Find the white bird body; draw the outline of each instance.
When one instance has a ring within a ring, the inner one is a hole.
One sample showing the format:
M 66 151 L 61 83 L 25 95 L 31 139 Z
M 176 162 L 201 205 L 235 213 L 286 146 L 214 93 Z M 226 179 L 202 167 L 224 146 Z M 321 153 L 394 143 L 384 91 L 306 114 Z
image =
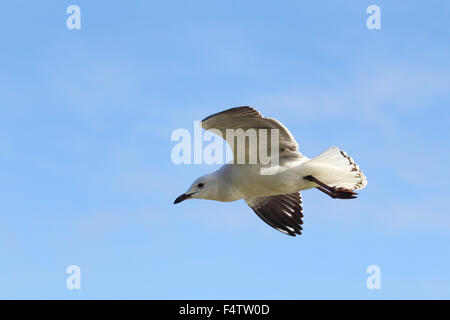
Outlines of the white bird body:
M 260 218 L 273 227 L 282 232 L 290 235 L 301 234 L 302 215 L 302 199 L 299 191 L 316 188 L 334 198 L 349 199 L 357 197 L 354 190 L 363 189 L 367 184 L 367 179 L 358 166 L 345 152 L 336 147 L 331 147 L 318 156 L 311 159 L 299 153 L 297 143 L 288 129 L 275 119 L 263 118 L 259 112 L 249 107 L 237 107 L 206 117 L 202 122 L 202 127 L 207 130 L 217 129 L 224 138 L 226 129 L 257 129 L 276 129 L 280 131 L 279 142 L 277 151 L 277 165 L 271 167 L 273 174 L 262 174 L 262 169 L 268 167 L 259 162 L 255 164 L 237 164 L 236 157 L 236 148 L 234 151 L 235 160 L 224 165 L 218 171 L 202 176 L 193 183 L 187 192 L 176 199 L 175 204 L 190 198 L 204 199 L 228 202 L 244 199 Z M 246 147 L 246 158 L 251 151 Z
M 294 162 L 279 168 L 277 173 L 273 175 L 260 175 L 261 165 L 227 164 L 223 166 L 217 171 L 213 173 L 219 181 L 227 181 L 227 185 L 230 184 L 237 187 L 233 188 L 224 187 L 220 193 L 218 198 L 212 200 L 223 201 L 234 201 L 244 198 L 248 198 L 260 196 L 267 196 L 279 194 L 288 194 L 314 187 L 314 183 L 301 179 L 303 172 L 302 164 L 309 159 L 305 158 L 299 159 Z

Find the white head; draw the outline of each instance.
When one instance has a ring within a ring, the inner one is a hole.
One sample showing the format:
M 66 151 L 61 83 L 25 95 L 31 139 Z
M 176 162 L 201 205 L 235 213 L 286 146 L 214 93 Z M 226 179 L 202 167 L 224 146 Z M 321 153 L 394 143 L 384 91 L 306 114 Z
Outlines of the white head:
M 188 199 L 201 199 L 216 200 L 219 193 L 219 188 L 218 181 L 217 177 L 213 174 L 207 174 L 202 176 L 194 181 L 188 190 L 183 194 L 176 198 L 174 205 Z

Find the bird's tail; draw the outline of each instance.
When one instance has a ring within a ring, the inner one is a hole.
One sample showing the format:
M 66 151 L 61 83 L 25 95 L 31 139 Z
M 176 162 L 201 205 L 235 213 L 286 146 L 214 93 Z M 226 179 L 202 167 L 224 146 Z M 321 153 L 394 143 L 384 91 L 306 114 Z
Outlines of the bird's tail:
M 351 157 L 337 147 L 331 147 L 318 156 L 307 161 L 303 164 L 305 171 L 312 175 L 317 179 L 331 187 L 341 188 L 353 190 L 363 189 L 367 185 L 367 181 L 366 177 Z

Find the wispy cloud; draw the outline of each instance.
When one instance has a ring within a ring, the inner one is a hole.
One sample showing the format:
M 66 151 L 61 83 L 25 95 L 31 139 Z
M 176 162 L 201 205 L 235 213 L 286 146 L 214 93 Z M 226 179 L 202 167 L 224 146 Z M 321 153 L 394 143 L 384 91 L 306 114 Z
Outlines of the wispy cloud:
M 336 79 L 333 86 L 320 87 L 292 88 L 288 91 L 259 97 L 256 101 L 267 109 L 275 109 L 284 114 L 296 114 L 303 119 L 314 119 L 326 117 L 339 118 L 352 118 L 357 117 L 359 121 L 374 123 L 380 126 L 385 126 L 389 121 L 384 115 L 386 111 L 393 110 L 407 112 L 414 109 L 423 109 L 439 107 L 432 102 L 439 97 L 446 97 L 450 89 L 449 69 L 438 67 L 431 69 L 416 68 L 409 66 L 390 66 L 372 67 L 364 73 L 359 72 L 343 80 Z M 362 65 L 354 68 L 364 70 L 366 66 Z

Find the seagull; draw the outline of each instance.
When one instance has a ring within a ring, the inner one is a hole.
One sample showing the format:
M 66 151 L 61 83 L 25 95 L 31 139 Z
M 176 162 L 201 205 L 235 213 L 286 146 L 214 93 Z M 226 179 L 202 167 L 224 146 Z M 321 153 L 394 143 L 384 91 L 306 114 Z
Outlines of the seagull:
M 301 154 L 298 149 L 298 144 L 287 128 L 276 119 L 263 117 L 260 112 L 250 106 L 242 106 L 229 109 L 209 116 L 202 120 L 201 127 L 225 138 L 227 129 L 260 130 L 278 130 L 278 150 L 271 150 L 270 144 L 267 148 L 277 156 L 277 171 L 273 174 L 260 174 L 263 164 L 259 161 L 253 164 L 236 162 L 237 152 L 235 145 L 226 140 L 232 148 L 234 159 L 225 164 L 216 171 L 202 176 L 194 181 L 187 191 L 178 197 L 173 203 L 176 204 L 188 199 L 203 199 L 227 202 L 243 199 L 264 222 L 279 231 L 290 236 L 302 235 L 303 227 L 302 199 L 300 191 L 315 188 L 334 199 L 354 199 L 358 194 L 354 191 L 364 188 L 367 184 L 367 179 L 354 160 L 338 147 L 331 147 L 321 154 L 311 159 Z M 245 147 L 246 157 L 249 158 L 249 148 Z

